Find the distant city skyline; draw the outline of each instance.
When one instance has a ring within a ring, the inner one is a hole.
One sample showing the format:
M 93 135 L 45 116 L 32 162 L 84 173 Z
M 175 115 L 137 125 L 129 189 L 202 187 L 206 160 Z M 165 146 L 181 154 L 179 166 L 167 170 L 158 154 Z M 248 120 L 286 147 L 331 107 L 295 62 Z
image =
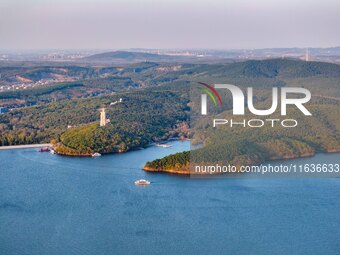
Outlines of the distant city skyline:
M 0 0 L 0 49 L 14 50 L 56 49 L 129 49 L 133 48 L 166 49 L 250 49 L 304 47 L 334 47 L 340 45 L 340 34 L 336 25 L 340 23 L 340 2 L 335 0 L 316 1 L 312 0 L 302 0 L 298 1 L 286 0 L 271 1 L 267 0 L 248 1 L 244 0 L 220 0 L 202 1 L 186 0 L 182 1 L 154 0 L 139 1 L 135 0 L 82 0 L 25 0 Z

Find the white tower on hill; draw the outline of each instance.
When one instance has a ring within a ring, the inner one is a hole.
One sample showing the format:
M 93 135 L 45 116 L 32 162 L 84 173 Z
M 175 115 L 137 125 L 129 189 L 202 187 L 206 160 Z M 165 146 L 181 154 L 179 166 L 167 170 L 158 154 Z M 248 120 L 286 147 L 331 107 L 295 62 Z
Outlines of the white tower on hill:
M 100 111 L 100 126 L 105 126 L 106 124 L 106 117 L 105 108 L 101 108 Z

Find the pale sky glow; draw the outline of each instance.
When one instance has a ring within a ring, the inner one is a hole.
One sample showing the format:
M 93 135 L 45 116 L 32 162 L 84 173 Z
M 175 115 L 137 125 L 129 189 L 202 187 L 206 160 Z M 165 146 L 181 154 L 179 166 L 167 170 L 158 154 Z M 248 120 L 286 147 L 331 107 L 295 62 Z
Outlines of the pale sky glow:
M 187 0 L 181 1 L 155 0 L 111 0 L 0 0 L 0 49 L 83 49 L 160 48 L 213 48 L 220 49 L 282 47 L 328 47 L 340 45 L 340 34 L 338 26 L 340 22 L 340 1 L 330 0 L 317 1 L 313 0 L 251 0 L 213 0 L 203 1 Z

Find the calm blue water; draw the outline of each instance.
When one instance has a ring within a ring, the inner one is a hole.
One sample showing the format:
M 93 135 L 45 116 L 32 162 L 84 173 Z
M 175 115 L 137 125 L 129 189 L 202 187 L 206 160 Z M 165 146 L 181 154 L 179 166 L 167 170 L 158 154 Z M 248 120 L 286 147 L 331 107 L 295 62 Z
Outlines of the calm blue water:
M 340 254 L 340 179 L 193 179 L 171 175 L 146 173 L 140 169 L 147 160 L 158 158 L 170 153 L 189 149 L 189 143 L 173 142 L 174 147 L 168 149 L 153 147 L 143 150 L 117 155 L 104 156 L 99 158 L 70 158 L 36 152 L 32 149 L 5 151 L 0 152 L 0 255 L 19 254 L 63 254 L 243 254 L 323 254 Z M 339 154 L 321 154 L 313 159 L 319 162 L 339 161 Z M 133 181 L 142 178 L 152 180 L 152 184 L 146 187 L 134 186 Z M 306 162 L 312 159 L 299 159 Z

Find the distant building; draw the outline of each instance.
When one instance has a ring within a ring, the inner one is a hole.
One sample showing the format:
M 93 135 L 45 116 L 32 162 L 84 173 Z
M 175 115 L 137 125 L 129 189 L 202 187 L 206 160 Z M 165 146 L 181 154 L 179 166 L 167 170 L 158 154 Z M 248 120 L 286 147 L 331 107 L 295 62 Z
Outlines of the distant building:
M 8 108 L 4 107 L 0 107 L 0 114 L 1 114 L 5 113 L 9 111 Z

